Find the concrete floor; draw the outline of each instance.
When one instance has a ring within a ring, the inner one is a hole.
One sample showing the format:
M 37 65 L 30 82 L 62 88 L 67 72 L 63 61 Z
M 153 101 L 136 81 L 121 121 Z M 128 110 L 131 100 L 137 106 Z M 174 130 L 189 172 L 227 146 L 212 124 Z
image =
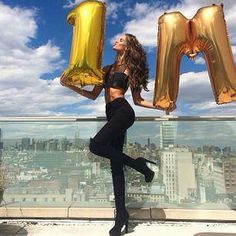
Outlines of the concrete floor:
M 41 220 L 37 221 L 33 220 L 8 220 L 0 219 L 0 236 L 37 236 L 76 236 L 74 235 L 83 236 L 109 236 L 108 231 L 113 225 L 113 221 L 103 221 L 61 220 L 53 221 Z M 190 236 L 236 236 L 236 223 L 212 223 L 190 222 L 169 222 L 159 221 L 161 222 L 130 221 L 128 236 Z

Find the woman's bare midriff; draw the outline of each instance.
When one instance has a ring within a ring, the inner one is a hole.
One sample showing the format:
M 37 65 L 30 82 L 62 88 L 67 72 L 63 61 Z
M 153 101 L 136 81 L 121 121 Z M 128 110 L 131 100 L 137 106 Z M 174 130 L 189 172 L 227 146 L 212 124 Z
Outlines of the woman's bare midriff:
M 106 103 L 112 102 L 114 100 L 119 97 L 124 97 L 124 95 L 125 91 L 122 89 L 111 88 L 107 88 L 105 91 L 105 99 Z

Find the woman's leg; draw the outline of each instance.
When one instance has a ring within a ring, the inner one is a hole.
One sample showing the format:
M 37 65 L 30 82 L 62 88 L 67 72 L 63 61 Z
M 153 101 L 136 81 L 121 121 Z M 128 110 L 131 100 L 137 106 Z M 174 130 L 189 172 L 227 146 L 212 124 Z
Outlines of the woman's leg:
M 146 159 L 142 158 L 134 159 L 124 153 L 121 149 L 117 149 L 110 145 L 109 144 L 113 142 L 121 135 L 125 133 L 128 128 L 132 125 L 134 121 L 134 117 L 125 110 L 120 109 L 114 114 L 99 132 L 98 132 L 94 138 L 91 138 L 89 147 L 91 152 L 97 155 L 110 159 L 110 161 L 116 163 L 117 166 L 121 166 L 124 164 L 134 169 L 143 174 L 144 174 L 146 182 L 151 182 L 154 176 L 154 172 L 146 165 Z
M 114 227 L 110 230 L 110 235 L 118 235 L 114 232 L 118 231 L 119 233 L 122 227 L 128 220 L 129 216 L 126 210 L 125 203 L 125 179 L 123 167 L 123 162 L 117 162 L 112 159 L 111 158 L 110 165 L 111 163 L 111 168 L 113 185 L 115 201 L 115 207 L 116 211 L 115 218 L 115 223 Z M 110 143 L 110 146 L 121 152 L 123 151 L 123 147 L 125 135 L 125 133 L 121 133 L 117 138 Z
M 133 120 L 130 119 L 126 114 L 121 112 L 117 112 L 104 126 L 95 136 L 95 137 L 90 139 L 90 145 L 89 147 L 91 152 L 99 156 L 101 156 L 109 159 L 113 162 L 117 162 L 117 166 L 118 165 L 124 164 L 132 168 L 136 169 L 135 160 L 122 152 L 124 150 L 115 148 L 113 145 L 108 145 L 113 142 L 114 143 L 120 136 L 125 134 L 126 130 L 133 124 Z
M 111 166 L 111 171 L 112 175 L 113 185 L 115 200 L 116 215 L 118 216 L 122 216 L 124 215 L 126 211 L 125 206 L 125 179 L 123 167 L 124 167 L 123 162 L 117 162 L 112 159 L 111 160 L 110 162 Z M 112 141 L 110 145 L 117 150 L 122 152 L 123 150 L 123 148 L 125 133 L 123 133 L 119 136 L 118 136 L 116 140 Z

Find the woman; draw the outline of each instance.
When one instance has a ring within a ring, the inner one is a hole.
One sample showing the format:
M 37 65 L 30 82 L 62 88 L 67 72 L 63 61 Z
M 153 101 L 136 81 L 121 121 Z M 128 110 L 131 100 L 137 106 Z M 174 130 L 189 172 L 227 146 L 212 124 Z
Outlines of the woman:
M 88 98 L 95 100 L 104 87 L 105 90 L 106 114 L 108 122 L 104 126 L 95 136 L 96 137 L 90 139 L 90 151 L 97 155 L 110 159 L 116 210 L 115 225 L 109 232 L 111 236 L 120 236 L 122 228 L 125 224 L 127 233 L 129 215 L 125 207 L 125 181 L 124 177 L 123 166 L 126 165 L 138 171 L 144 175 L 146 182 L 151 182 L 154 176 L 154 172 L 148 168 L 146 162 L 156 164 L 153 162 L 149 161 L 142 157 L 135 159 L 132 158 L 123 153 L 123 147 L 126 130 L 134 123 L 135 117 L 134 111 L 124 97 L 124 96 L 129 86 L 130 87 L 135 106 L 136 105 L 155 109 L 152 103 L 143 99 L 140 95 L 142 88 L 147 91 L 148 70 L 146 60 L 146 55 L 141 45 L 133 34 L 124 34 L 114 42 L 113 48 L 117 53 L 114 64 L 107 66 L 103 68 L 105 72 L 104 79 L 104 85 L 96 85 L 92 91 L 87 91 L 74 86 L 68 86 L 69 88 L 82 95 Z M 62 77 L 61 84 L 65 86 Z

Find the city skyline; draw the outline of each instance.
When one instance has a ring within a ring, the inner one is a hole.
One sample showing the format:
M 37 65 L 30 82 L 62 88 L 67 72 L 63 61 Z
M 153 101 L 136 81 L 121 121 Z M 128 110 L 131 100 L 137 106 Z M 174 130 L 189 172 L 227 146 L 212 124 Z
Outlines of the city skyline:
M 152 206 L 179 207 L 183 206 L 192 208 L 199 207 L 205 208 L 212 207 L 222 209 L 228 208 L 233 200 L 235 189 L 236 171 L 235 152 L 229 148 L 224 148 L 223 153 L 216 147 L 203 147 L 202 151 L 199 150 L 193 151 L 185 147 L 173 147 L 165 148 L 161 150 L 154 146 L 150 145 L 143 146 L 136 143 L 128 143 L 124 148 L 125 152 L 135 158 L 141 156 L 157 162 L 156 166 L 150 166 L 156 174 L 152 185 L 146 185 L 142 176 L 137 172 L 129 168 L 126 173 L 127 181 L 127 198 L 129 204 L 136 207 L 141 205 Z M 90 153 L 87 145 L 82 145 L 74 146 L 69 152 L 47 151 L 47 144 L 45 150 L 26 150 L 23 152 L 16 152 L 17 149 L 4 150 L 3 155 L 4 164 L 7 168 L 14 180 L 5 194 L 6 203 L 13 205 L 21 204 L 22 205 L 46 204 L 61 205 L 70 203 L 82 205 L 85 204 L 96 204 L 102 206 L 111 206 L 113 202 L 112 184 L 110 174 L 109 162 L 105 159 L 96 156 Z M 28 143 L 25 138 L 22 142 Z
M 104 121 L 88 122 L 82 121 L 84 122 L 52 122 L 48 123 L 46 122 L 32 122 L 34 123 L 26 122 L 21 123 L 14 122 L 10 124 L 7 122 L 0 122 L 0 126 L 2 135 L 2 140 L 19 140 L 25 137 L 41 139 L 56 138 L 64 138 L 73 139 L 77 130 L 81 139 L 88 139 L 94 136 L 97 132 L 105 123 Z M 205 144 L 218 146 L 222 148 L 228 146 L 230 146 L 236 150 L 235 138 L 236 139 L 236 121 L 165 121 L 166 124 L 172 124 L 174 128 L 175 143 L 179 145 L 196 146 L 201 146 Z M 154 143 L 159 145 L 161 140 L 160 132 L 160 128 L 163 123 L 162 121 L 136 121 L 132 127 L 127 131 L 127 138 L 133 142 L 136 141 L 142 144 L 146 144 L 149 138 Z

